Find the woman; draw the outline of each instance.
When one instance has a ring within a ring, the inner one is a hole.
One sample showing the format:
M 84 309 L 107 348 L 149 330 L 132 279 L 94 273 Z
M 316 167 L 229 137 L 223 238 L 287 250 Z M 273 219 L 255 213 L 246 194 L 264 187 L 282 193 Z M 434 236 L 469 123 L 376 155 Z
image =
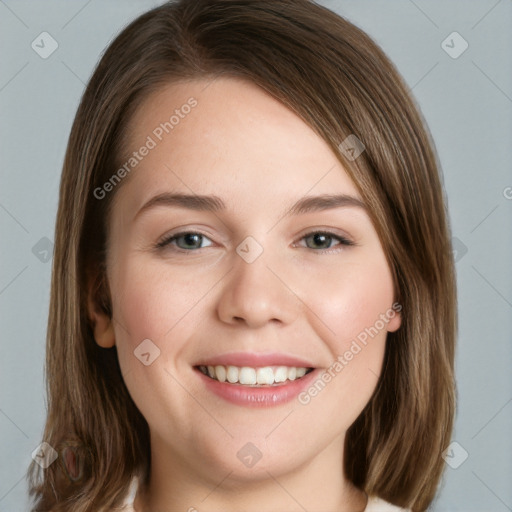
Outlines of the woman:
M 47 353 L 49 409 L 44 439 L 59 456 L 40 476 L 36 462 L 31 465 L 33 510 L 100 511 L 126 506 L 138 512 L 153 510 L 315 510 L 330 511 L 425 510 L 434 497 L 443 469 L 441 454 L 450 441 L 454 406 L 453 358 L 456 326 L 453 263 L 444 203 L 435 156 L 422 121 L 399 75 L 384 54 L 363 32 L 330 11 L 309 1 L 231 0 L 167 3 L 139 17 L 111 43 L 87 86 L 72 129 L 63 171 L 57 223 Z

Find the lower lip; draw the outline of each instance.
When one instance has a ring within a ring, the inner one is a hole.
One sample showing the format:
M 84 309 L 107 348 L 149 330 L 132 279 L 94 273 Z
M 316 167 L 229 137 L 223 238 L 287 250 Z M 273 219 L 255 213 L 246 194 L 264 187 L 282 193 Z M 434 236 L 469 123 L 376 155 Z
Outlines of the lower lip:
M 315 378 L 317 373 L 317 369 L 315 369 L 299 379 L 272 386 L 259 387 L 255 387 L 218 381 L 205 375 L 198 369 L 196 370 L 199 376 L 205 384 L 208 390 L 227 401 L 237 405 L 253 407 L 267 407 L 280 405 L 289 402 L 297 397 Z

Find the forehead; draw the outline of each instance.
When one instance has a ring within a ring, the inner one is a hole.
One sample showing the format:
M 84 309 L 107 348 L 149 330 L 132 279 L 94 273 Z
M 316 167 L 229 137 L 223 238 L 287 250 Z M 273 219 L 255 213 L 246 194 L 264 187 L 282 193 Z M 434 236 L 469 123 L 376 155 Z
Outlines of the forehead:
M 296 199 L 309 193 L 324 194 L 337 192 L 359 196 L 356 187 L 326 142 L 296 114 L 253 83 L 239 79 L 223 77 L 209 80 L 197 80 L 170 84 L 149 96 L 139 107 L 130 122 L 128 130 L 126 161 L 131 157 L 137 160 L 120 192 L 134 209 L 153 195 L 167 191 L 177 191 L 194 194 L 213 194 L 225 198 L 227 203 L 236 198 L 242 202 L 263 203 L 272 200 Z

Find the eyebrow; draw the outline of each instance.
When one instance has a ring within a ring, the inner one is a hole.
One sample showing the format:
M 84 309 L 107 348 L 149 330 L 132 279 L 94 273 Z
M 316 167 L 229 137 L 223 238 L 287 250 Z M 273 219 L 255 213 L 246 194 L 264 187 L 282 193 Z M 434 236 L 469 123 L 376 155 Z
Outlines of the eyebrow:
M 211 196 L 190 194 L 170 193 L 162 193 L 153 197 L 141 207 L 135 216 L 136 217 L 148 210 L 157 206 L 178 207 L 199 211 L 211 211 L 213 212 L 225 209 L 225 203 L 218 196 Z
M 357 207 L 366 210 L 366 206 L 363 201 L 354 196 L 343 194 L 332 195 L 324 194 L 325 195 L 313 196 L 307 196 L 296 202 L 285 214 L 285 216 L 302 214 L 317 211 L 329 210 L 330 209 L 342 207 Z
M 144 212 L 157 206 L 178 207 L 198 211 L 218 212 L 227 208 L 222 199 L 214 195 L 203 195 L 172 193 L 161 193 L 148 200 L 139 210 L 135 216 L 134 219 Z M 290 208 L 286 209 L 282 216 L 298 215 L 311 212 L 327 210 L 342 207 L 357 207 L 366 210 L 366 206 L 359 198 L 345 194 L 331 195 L 326 194 L 315 196 L 307 196 L 299 200 Z

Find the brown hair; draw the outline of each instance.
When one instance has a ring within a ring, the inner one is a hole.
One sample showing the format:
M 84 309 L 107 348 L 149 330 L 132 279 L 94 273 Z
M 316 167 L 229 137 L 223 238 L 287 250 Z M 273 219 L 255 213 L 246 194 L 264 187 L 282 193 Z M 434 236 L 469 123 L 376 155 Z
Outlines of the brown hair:
M 115 347 L 106 350 L 95 343 L 85 307 L 89 289 L 105 312 L 111 312 L 105 268 L 108 217 L 115 191 L 100 201 L 92 193 L 115 173 L 129 120 L 142 101 L 161 86 L 177 80 L 207 78 L 223 75 L 244 78 L 258 85 L 295 112 L 329 144 L 357 186 L 370 213 L 394 277 L 396 298 L 402 307 L 402 328 L 388 335 L 383 372 L 371 400 L 347 433 L 344 459 L 347 477 L 366 492 L 417 512 L 425 510 L 434 497 L 443 469 L 442 452 L 451 437 L 455 397 L 453 367 L 456 328 L 456 302 L 453 261 L 446 213 L 435 154 L 422 119 L 397 71 L 380 49 L 364 32 L 329 10 L 307 0 L 182 0 L 157 7 L 136 19 L 110 44 L 86 88 L 73 124 L 63 168 L 56 228 L 46 359 L 48 414 L 43 437 L 61 456 L 43 472 L 33 461 L 29 471 L 34 511 L 100 512 L 120 504 L 134 474 L 146 478 L 150 468 L 149 427 L 130 397 L 121 374 Z M 339 150 L 339 143 L 353 133 L 366 147 L 355 161 Z

